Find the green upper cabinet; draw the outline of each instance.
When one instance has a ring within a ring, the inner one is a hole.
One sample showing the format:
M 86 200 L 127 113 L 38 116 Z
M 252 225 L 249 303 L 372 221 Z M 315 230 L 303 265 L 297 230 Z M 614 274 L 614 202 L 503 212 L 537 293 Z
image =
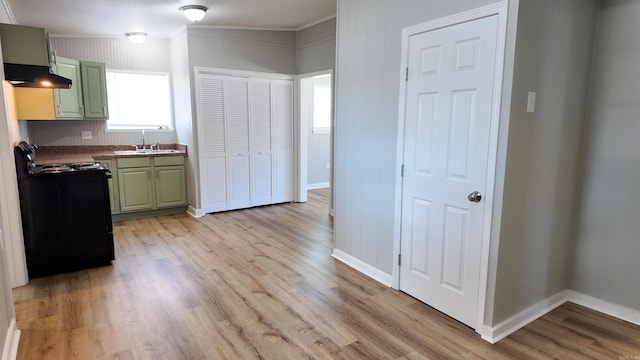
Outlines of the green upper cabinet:
M 7 24 L 0 24 L 0 37 L 2 44 L 2 48 L 3 62 L 8 63 L 30 65 L 50 66 L 49 55 L 49 44 L 45 29 L 41 28 L 26 26 Z
M 71 89 L 55 89 L 54 93 L 55 95 L 56 119 L 84 119 L 83 99 L 83 95 L 81 83 L 80 64 L 77 60 L 60 57 L 56 57 L 56 61 L 53 67 L 53 72 L 58 75 L 68 78 L 72 80 L 72 85 Z
M 91 119 L 108 119 L 107 91 L 106 84 L 106 72 L 104 63 L 86 62 L 81 61 L 80 66 L 84 108 L 84 118 Z

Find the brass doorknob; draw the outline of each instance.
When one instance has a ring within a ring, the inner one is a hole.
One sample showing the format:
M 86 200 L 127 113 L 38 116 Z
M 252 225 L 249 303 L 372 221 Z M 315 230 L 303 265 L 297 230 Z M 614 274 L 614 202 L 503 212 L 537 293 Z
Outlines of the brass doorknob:
M 482 197 L 480 193 L 478 191 L 474 191 L 468 195 L 468 199 L 470 202 L 474 202 L 476 203 L 480 202 Z

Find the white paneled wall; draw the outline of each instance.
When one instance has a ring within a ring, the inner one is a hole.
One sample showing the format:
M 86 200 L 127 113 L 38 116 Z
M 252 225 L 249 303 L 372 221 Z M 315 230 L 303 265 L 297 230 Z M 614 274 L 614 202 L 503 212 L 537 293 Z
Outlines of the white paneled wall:
M 124 37 L 120 38 L 59 37 L 51 36 L 51 42 L 56 54 L 60 56 L 85 61 L 105 62 L 107 70 L 122 70 L 148 72 L 171 72 L 169 46 L 169 39 L 147 39 L 142 45 L 135 45 Z M 98 120 L 82 121 L 57 121 L 28 121 L 28 128 L 29 141 L 42 146 L 114 145 L 121 145 L 141 143 L 141 131 L 113 132 L 105 132 L 106 122 Z M 177 143 L 175 131 L 146 131 L 146 143 Z M 81 131 L 91 131 L 93 139 L 89 140 L 81 140 Z
M 69 146 L 92 145 L 122 145 L 141 144 L 142 140 L 141 131 L 127 131 L 105 132 L 105 121 L 87 120 L 56 120 L 52 121 L 28 121 L 30 142 L 34 143 L 40 146 Z M 177 142 L 175 132 L 173 131 L 157 131 L 145 130 L 145 141 L 147 144 L 159 142 L 162 144 L 172 144 Z M 83 140 L 81 137 L 81 131 L 91 131 L 92 135 L 92 140 Z
M 157 72 L 170 72 L 169 40 L 148 38 L 143 44 L 135 45 L 123 36 L 120 38 L 100 38 L 78 37 L 51 37 L 51 43 L 56 55 L 84 61 L 90 61 L 105 62 L 107 69 L 114 70 L 127 70 Z

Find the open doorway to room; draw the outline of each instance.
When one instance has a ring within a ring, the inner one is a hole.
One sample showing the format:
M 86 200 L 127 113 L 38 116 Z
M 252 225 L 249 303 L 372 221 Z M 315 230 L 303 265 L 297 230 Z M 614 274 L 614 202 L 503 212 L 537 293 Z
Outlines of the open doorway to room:
M 299 197 L 300 201 L 306 201 L 308 190 L 327 189 L 330 193 L 332 176 L 332 143 L 333 103 L 333 76 L 331 70 L 305 74 L 300 76 L 300 166 L 300 190 Z M 329 210 L 333 207 L 330 202 Z

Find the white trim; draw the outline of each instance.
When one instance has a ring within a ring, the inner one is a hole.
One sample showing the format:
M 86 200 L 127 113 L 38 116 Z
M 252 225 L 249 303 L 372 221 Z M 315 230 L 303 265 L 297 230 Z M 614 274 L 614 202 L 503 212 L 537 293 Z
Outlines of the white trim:
M 577 292 L 572 290 L 568 290 L 567 300 L 574 303 L 591 309 L 617 318 L 640 326 L 640 310 L 635 309 L 613 303 L 588 295 Z
M 484 191 L 484 217 L 481 244 L 479 288 L 476 310 L 477 316 L 475 329 L 480 329 L 485 322 L 484 316 L 486 304 L 490 259 L 489 257 L 492 231 L 491 225 L 494 207 L 495 181 L 498 147 L 507 145 L 498 141 L 502 92 L 503 73 L 506 42 L 508 7 L 508 0 L 504 0 L 496 3 L 405 28 L 402 32 L 402 48 L 399 76 L 400 84 L 396 164 L 396 177 L 393 252 L 393 260 L 399 256 L 401 244 L 402 186 L 401 167 L 403 163 L 406 89 L 405 70 L 408 63 L 409 37 L 416 34 L 496 15 L 498 16 L 498 27 L 495 70 L 493 89 L 493 97 L 486 184 Z M 400 265 L 394 265 L 392 273 L 392 284 L 395 289 L 399 289 L 400 281 Z
M 203 213 L 202 209 L 199 209 L 195 208 L 191 205 L 189 205 L 187 211 L 188 214 L 195 218 L 199 218 L 204 216 L 205 215 L 207 214 Z
M 20 337 L 21 332 L 17 329 L 15 319 L 12 319 L 5 339 L 4 348 L 2 356 L 2 360 L 16 360 L 17 354 Z
M 386 286 L 391 287 L 392 281 L 392 276 L 350 255 L 338 249 L 334 249 L 332 255 L 333 258 L 362 273 Z
M 497 325 L 492 327 L 484 325 L 477 327 L 476 331 L 481 335 L 482 339 L 493 344 L 506 337 L 566 302 L 568 290 L 562 290 L 556 294 L 541 301 L 518 313 L 503 321 Z
M 489 326 L 485 325 L 479 326 L 476 330 L 481 336 L 483 340 L 487 341 L 493 344 L 515 332 L 523 327 L 548 313 L 567 302 L 571 302 L 636 325 L 640 325 L 640 310 L 635 309 L 610 302 L 588 295 L 571 290 L 565 289 L 552 296 L 545 299 L 514 315 L 495 326 Z
M 295 28 L 291 27 L 292 28 L 286 27 L 257 27 L 245 26 L 239 25 L 241 26 L 227 25 L 215 25 L 193 24 L 189 24 L 185 26 L 188 28 L 201 29 L 209 29 L 232 30 L 239 30 L 262 31 L 269 31 L 292 32 L 296 32 Z
M 194 69 L 195 74 L 229 76 L 246 77 L 246 78 L 257 77 L 268 79 L 279 80 L 293 80 L 297 77 L 295 74 L 291 74 L 275 73 L 264 72 L 250 71 L 229 69 L 219 68 L 213 68 L 196 66 Z
M 337 14 L 333 14 L 328 16 L 317 20 L 307 24 L 295 28 L 295 31 L 300 31 L 318 24 L 322 23 L 331 19 L 336 18 Z
M 307 186 L 307 190 L 311 190 L 328 188 L 330 187 L 330 183 L 328 182 L 323 182 L 325 183 L 320 183 L 308 184 Z

